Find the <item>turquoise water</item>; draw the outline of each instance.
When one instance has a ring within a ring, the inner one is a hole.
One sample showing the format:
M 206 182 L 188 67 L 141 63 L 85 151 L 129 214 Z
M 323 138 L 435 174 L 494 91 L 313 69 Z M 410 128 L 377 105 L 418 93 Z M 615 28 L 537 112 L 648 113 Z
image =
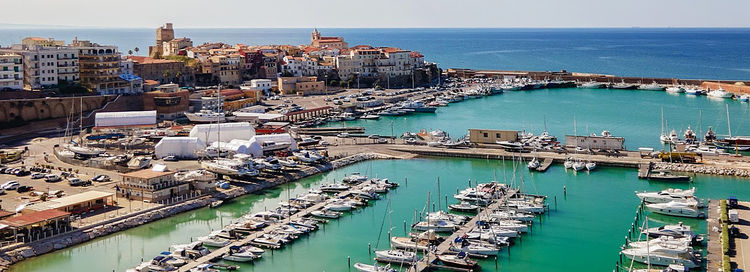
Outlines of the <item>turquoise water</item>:
M 499 256 L 499 269 L 506 271 L 611 271 L 618 259 L 618 251 L 634 217 L 639 201 L 632 192 L 639 190 L 657 190 L 669 187 L 695 187 L 700 198 L 722 198 L 731 194 L 741 196 L 750 194 L 750 184 L 745 180 L 712 176 L 697 176 L 693 184 L 681 186 L 637 180 L 635 169 L 601 168 L 590 174 L 567 172 L 559 166 L 555 166 L 545 173 L 530 173 L 521 167 L 524 191 L 548 195 L 551 211 L 534 224 L 533 232 Z M 429 191 L 436 203 L 437 187 L 436 179 L 440 178 L 442 195 L 451 195 L 458 188 L 464 188 L 470 179 L 484 181 L 511 176 L 512 163 L 488 160 L 428 159 L 413 159 L 364 162 L 303 180 L 290 186 L 291 195 L 299 193 L 321 183 L 354 171 L 386 177 L 403 185 L 370 206 L 331 222 L 322 229 L 279 250 L 265 254 L 263 258 L 253 264 L 241 264 L 243 271 L 347 271 L 347 257 L 351 257 L 352 263 L 372 260 L 367 251 L 368 242 L 377 249 L 387 248 L 387 231 L 391 221 L 394 235 L 404 235 L 403 222 L 411 223 L 415 209 L 422 210 Z M 227 203 L 216 209 L 205 208 L 192 211 L 23 262 L 13 267 L 11 271 L 122 271 L 139 263 L 141 257 L 150 258 L 171 244 L 188 242 L 191 236 L 203 235 L 213 228 L 218 228 L 222 219 L 225 224 L 249 211 L 260 211 L 286 198 L 287 193 L 282 187 L 260 195 L 249 195 Z M 697 220 L 679 219 L 688 224 L 705 231 L 705 222 Z M 655 215 L 651 224 L 662 222 L 676 223 L 678 219 Z M 494 260 L 482 260 L 481 264 L 485 271 L 494 271 Z M 389 199 L 393 210 L 389 221 L 385 214 Z M 567 196 L 563 195 L 563 185 L 567 190 Z
M 664 117 L 670 129 L 675 129 L 681 137 L 684 130 L 689 126 L 698 134 L 702 114 L 703 133 L 710 125 L 717 134 L 728 134 L 725 104 L 729 106 L 732 135 L 750 135 L 750 104 L 727 99 L 719 99 L 652 91 L 645 91 L 569 88 L 571 89 L 546 89 L 530 91 L 504 92 L 504 94 L 462 101 L 440 108 L 433 114 L 414 114 L 406 116 L 386 116 L 376 120 L 359 120 L 344 122 L 329 123 L 325 126 L 362 126 L 366 128 L 366 133 L 389 135 L 393 133 L 398 136 L 407 131 L 416 132 L 422 129 L 441 129 L 448 132 L 455 138 L 466 134 L 469 128 L 516 130 L 532 131 L 538 135 L 543 129 L 545 116 L 547 121 L 547 130 L 564 143 L 564 135 L 574 135 L 573 121 L 575 117 L 578 135 L 598 134 L 607 129 L 615 136 L 626 137 L 625 144 L 627 148 L 633 150 L 639 147 L 649 147 L 660 148 L 659 136 L 661 132 L 661 109 L 664 108 Z

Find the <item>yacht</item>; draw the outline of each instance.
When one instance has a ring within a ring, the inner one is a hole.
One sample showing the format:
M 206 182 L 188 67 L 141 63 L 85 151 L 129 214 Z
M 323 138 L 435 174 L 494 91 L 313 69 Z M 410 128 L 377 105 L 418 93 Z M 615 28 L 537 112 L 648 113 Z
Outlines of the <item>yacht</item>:
M 461 268 L 468 269 L 473 271 L 478 266 L 478 262 L 471 260 L 466 252 L 460 252 L 457 254 L 446 254 L 436 255 L 437 259 L 448 266 Z
M 432 229 L 421 233 L 413 237 L 395 237 L 395 236 L 390 239 L 391 245 L 394 248 L 405 249 L 409 249 L 423 251 L 427 251 L 431 245 L 436 245 L 442 241 L 439 238 Z
M 668 247 L 691 247 L 692 239 L 689 237 L 676 238 L 671 236 L 661 236 L 656 238 L 645 241 L 638 241 L 630 242 L 628 245 L 633 248 L 641 248 L 661 246 Z
M 65 148 L 70 151 L 76 154 L 86 156 L 96 156 L 104 153 L 106 150 L 102 148 L 91 147 L 83 145 L 80 145 L 74 142 L 73 143 L 65 145 Z
M 477 212 L 480 206 L 472 204 L 468 202 L 463 201 L 458 204 L 452 204 L 447 207 L 452 210 L 462 212 Z
M 270 152 L 288 149 L 291 145 L 291 143 L 289 142 L 280 142 L 266 141 L 264 142 L 263 142 L 261 146 L 262 146 L 263 152 Z
M 265 250 L 252 246 L 230 246 L 227 254 L 222 257 L 225 260 L 237 262 L 249 262 L 261 257 L 261 255 Z
M 678 86 L 671 86 L 666 88 L 666 92 L 671 93 L 684 93 L 685 91 L 682 87 Z
M 465 252 L 471 254 L 489 255 L 494 256 L 498 255 L 500 249 L 496 246 L 486 243 L 478 243 L 463 239 L 459 237 L 454 240 L 452 245 L 450 246 L 449 250 L 456 252 Z
M 691 95 L 702 95 L 704 91 L 696 87 L 690 87 L 685 89 L 685 93 Z
M 215 231 L 206 236 L 198 237 L 197 236 L 196 241 L 202 242 L 204 246 L 217 247 L 223 247 L 229 244 L 230 242 L 228 239 L 220 237 L 220 232 L 222 231 L 218 230 L 220 231 Z
M 730 98 L 734 95 L 733 94 L 724 90 L 720 88 L 720 89 L 715 90 L 707 92 L 707 96 L 717 98 Z
M 380 116 L 378 115 L 372 114 L 368 114 L 361 117 L 361 119 L 375 120 L 380 118 Z
M 147 168 L 151 163 L 151 157 L 143 156 L 137 156 L 128 161 L 127 165 L 129 169 L 140 169 Z
M 653 247 L 637 248 L 628 248 L 621 251 L 623 255 L 637 262 L 654 265 L 666 266 L 674 264 L 679 264 L 691 269 L 693 268 L 700 267 L 700 261 L 696 256 L 692 254 L 692 250 L 684 247 L 675 247 L 658 245 Z
M 321 218 L 330 219 L 334 219 L 339 218 L 342 214 L 343 213 L 334 211 L 326 210 L 317 210 L 312 212 L 311 211 L 311 215 Z
M 536 169 L 540 167 L 541 165 L 541 163 L 536 159 L 538 158 L 533 158 L 532 160 L 528 162 L 527 167 L 529 169 Z
M 742 102 L 750 102 L 750 95 L 745 94 L 738 96 L 738 100 Z
M 390 268 L 390 265 L 382 266 L 378 266 L 378 264 L 376 263 L 372 265 L 365 264 L 361 263 L 354 263 L 354 268 L 361 272 L 397 272 L 397 270 Z
M 362 182 L 367 181 L 368 177 L 360 174 L 359 172 L 353 172 L 353 173 L 343 178 L 343 182 L 348 183 L 358 183 Z
M 661 203 L 647 204 L 646 207 L 651 211 L 656 213 L 675 216 L 695 218 L 700 218 L 705 217 L 704 213 L 698 210 L 697 206 L 688 204 L 683 202 L 671 201 L 666 203 Z
M 587 170 L 588 171 L 592 171 L 596 168 L 597 164 L 594 162 L 587 162 L 589 163 L 585 163 L 585 167 Z
M 665 90 L 664 86 L 661 85 L 655 82 L 653 82 L 649 84 L 640 84 L 638 87 L 639 90 L 643 90 L 660 91 Z
M 573 163 L 571 167 L 574 171 L 580 171 L 584 169 L 585 169 L 586 165 L 584 162 L 580 161 L 577 161 Z
M 611 85 L 610 84 L 610 88 L 615 89 L 635 89 L 638 87 L 634 84 L 625 83 L 624 80 L 620 83 L 615 83 Z
M 594 81 L 590 81 L 588 82 L 582 83 L 578 86 L 582 88 L 595 89 L 601 88 L 604 84 L 599 82 Z
M 515 220 L 525 222 L 531 222 L 534 220 L 535 216 L 534 214 L 519 212 L 513 210 L 509 210 L 507 211 L 496 211 L 491 214 L 490 213 L 490 217 L 495 218 L 499 220 Z
M 569 157 L 569 158 L 566 159 L 564 163 L 564 168 L 567 169 L 572 168 L 574 163 L 575 163 L 573 159 Z
M 419 259 L 415 253 L 402 250 L 394 249 L 396 250 L 385 250 L 375 251 L 376 260 L 385 262 L 406 263 L 416 263 Z
M 689 269 L 688 269 L 682 265 L 676 264 L 670 264 L 667 268 L 661 269 L 647 269 L 649 268 L 641 269 L 634 269 L 630 271 L 634 272 L 689 272 Z
M 193 113 L 185 113 L 185 115 L 191 123 L 204 123 L 219 122 L 223 122 L 226 120 L 225 113 L 221 112 L 216 112 L 212 110 L 205 109 L 201 109 L 200 111 Z
M 669 188 L 658 192 L 646 192 L 648 191 L 640 192 L 635 192 L 637 197 L 643 201 L 647 203 L 665 203 L 673 201 L 686 201 L 689 199 L 694 200 L 696 203 L 697 201 L 694 196 L 695 189 L 694 187 L 688 190 L 678 189 Z
M 421 231 L 425 231 L 432 230 L 436 232 L 451 232 L 455 230 L 458 226 L 452 222 L 447 221 L 443 220 L 436 220 L 428 219 L 428 221 L 422 221 L 417 223 L 412 226 L 413 229 Z
M 326 192 L 335 193 L 342 192 L 347 190 L 350 189 L 350 186 L 340 183 L 330 183 L 332 184 L 327 184 L 323 185 L 319 188 L 322 192 Z
M 642 234 L 647 234 L 648 236 L 656 238 L 662 236 L 669 236 L 679 238 L 687 237 L 695 240 L 698 236 L 692 231 L 690 226 L 684 225 L 681 221 L 677 224 L 671 225 L 666 225 L 658 227 L 649 228 L 641 231 Z
M 134 268 L 128 270 L 128 272 L 151 272 L 172 271 L 177 271 L 177 268 L 169 263 L 170 260 L 174 259 L 174 257 L 160 255 L 155 257 L 150 261 L 142 263 Z
M 218 158 L 219 159 L 207 160 L 201 162 L 201 167 L 208 171 L 218 174 L 238 177 L 245 176 L 255 176 L 259 174 L 257 170 L 243 162 L 234 159 Z

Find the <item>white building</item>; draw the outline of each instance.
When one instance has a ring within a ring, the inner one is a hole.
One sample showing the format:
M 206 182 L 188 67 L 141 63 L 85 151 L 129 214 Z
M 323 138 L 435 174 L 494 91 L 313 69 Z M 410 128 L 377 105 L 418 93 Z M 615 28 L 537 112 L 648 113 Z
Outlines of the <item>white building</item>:
M 296 57 L 286 56 L 282 59 L 284 60 L 284 65 L 282 65 L 282 72 L 288 72 L 295 76 L 317 76 L 320 70 L 328 69 L 326 67 L 321 65 L 315 60 L 310 58 L 304 57 Z
M 157 118 L 157 112 L 154 110 L 150 111 L 135 111 L 113 112 L 98 112 L 95 116 L 95 127 L 116 127 L 139 126 L 156 126 Z
M 190 132 L 189 136 L 198 138 L 203 142 L 210 146 L 215 141 L 225 142 L 229 142 L 234 139 L 247 140 L 255 136 L 255 131 L 252 125 L 247 122 L 238 122 L 234 123 L 210 124 L 202 124 L 194 126 Z
M 10 50 L 1 50 L 5 52 L 18 54 L 23 56 L 24 86 L 30 89 L 38 89 L 58 85 L 66 82 L 72 84 L 80 81 L 78 51 L 68 47 L 49 47 L 34 45 L 25 45 L 17 44 L 12 46 Z
M 169 156 L 174 156 L 183 159 L 192 159 L 197 158 L 197 152 L 198 152 L 206 148 L 206 145 L 199 139 L 195 137 L 164 137 L 155 146 L 154 155 L 159 158 L 163 158 Z
M 269 79 L 255 79 L 248 81 L 244 82 L 240 87 L 241 90 L 259 90 L 265 93 L 267 93 L 271 91 L 273 81 Z
M 24 86 L 23 85 L 23 69 L 22 56 L 15 54 L 4 54 L 0 53 L 0 91 L 5 90 L 22 90 Z

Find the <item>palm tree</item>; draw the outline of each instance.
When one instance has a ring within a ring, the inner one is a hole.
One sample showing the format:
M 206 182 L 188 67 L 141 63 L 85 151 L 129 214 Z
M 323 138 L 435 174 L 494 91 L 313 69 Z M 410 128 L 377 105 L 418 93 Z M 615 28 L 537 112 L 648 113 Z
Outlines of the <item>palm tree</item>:
M 181 83 L 182 81 L 182 75 L 181 71 L 177 71 L 179 72 L 176 72 L 175 77 L 176 78 L 176 82 Z
M 139 48 L 137 47 L 135 47 L 134 50 L 136 53 L 136 55 L 139 51 Z
M 164 72 L 163 70 L 163 82 L 166 83 L 166 82 L 169 78 L 171 73 L 169 70 L 165 70 Z
M 133 50 L 128 50 L 128 55 L 132 55 L 133 54 Z

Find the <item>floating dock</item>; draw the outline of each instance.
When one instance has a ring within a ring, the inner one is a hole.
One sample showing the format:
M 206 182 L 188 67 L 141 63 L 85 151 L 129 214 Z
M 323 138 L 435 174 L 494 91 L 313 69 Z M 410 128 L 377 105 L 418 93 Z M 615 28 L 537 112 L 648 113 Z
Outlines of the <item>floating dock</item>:
M 514 196 L 519 192 L 518 189 L 511 189 L 501 198 L 483 209 L 469 221 L 461 226 L 461 227 L 448 237 L 440 244 L 438 246 L 435 254 L 430 253 L 422 259 L 424 260 L 417 263 L 416 267 L 412 267 L 405 271 L 412 272 L 419 272 L 428 271 L 432 268 L 446 269 L 446 266 L 438 265 L 436 263 L 437 259 L 437 255 L 448 253 L 450 253 L 450 246 L 455 239 L 462 236 L 476 226 L 476 223 L 479 219 L 481 215 L 489 215 L 491 211 L 496 210 L 507 202 L 507 198 Z M 458 271 L 473 271 L 468 269 L 458 268 L 450 268 L 451 270 Z

